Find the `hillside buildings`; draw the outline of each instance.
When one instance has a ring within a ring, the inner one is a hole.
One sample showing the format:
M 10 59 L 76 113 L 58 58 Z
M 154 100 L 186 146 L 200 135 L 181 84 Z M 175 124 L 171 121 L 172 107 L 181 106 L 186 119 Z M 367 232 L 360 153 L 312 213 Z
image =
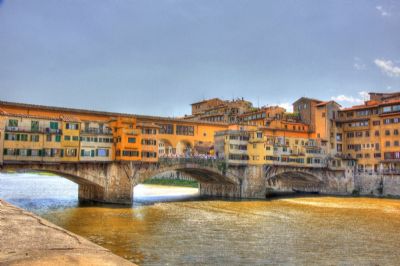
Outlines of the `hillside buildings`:
M 293 112 L 289 113 L 284 108 L 277 106 L 254 108 L 251 103 L 243 99 L 227 101 L 216 98 L 191 104 L 192 114 L 183 118 L 172 118 L 145 116 L 5 102 L 0 102 L 0 163 L 38 161 L 42 163 L 132 161 L 153 163 L 164 157 L 194 157 L 198 156 L 215 158 L 233 165 L 289 165 L 301 167 L 327 167 L 339 169 L 345 166 L 355 166 L 358 171 L 369 172 L 400 172 L 400 93 L 370 93 L 370 99 L 363 104 L 344 109 L 334 101 L 324 101 L 303 97 L 293 103 Z

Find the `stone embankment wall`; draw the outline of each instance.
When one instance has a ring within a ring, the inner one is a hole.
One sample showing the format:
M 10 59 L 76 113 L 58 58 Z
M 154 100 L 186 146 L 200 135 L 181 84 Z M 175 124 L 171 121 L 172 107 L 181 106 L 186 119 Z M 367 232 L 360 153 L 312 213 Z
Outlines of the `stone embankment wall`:
M 400 175 L 387 175 L 375 174 L 364 173 L 360 174 L 356 174 L 354 180 L 354 192 L 357 194 L 367 196 L 373 196 L 396 197 L 400 197 Z
M 33 214 L 16 207 L 0 199 L 0 265 L 66 265 L 106 265 L 110 266 L 117 265 L 126 266 L 134 264 L 89 241 L 84 238 L 74 234 L 55 225 Z

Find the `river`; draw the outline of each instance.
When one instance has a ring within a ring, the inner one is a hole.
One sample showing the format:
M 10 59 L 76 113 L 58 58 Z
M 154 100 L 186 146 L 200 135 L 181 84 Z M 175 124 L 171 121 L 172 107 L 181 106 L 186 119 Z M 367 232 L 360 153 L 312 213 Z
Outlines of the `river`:
M 400 258 L 400 200 L 388 199 L 327 197 L 313 197 L 278 199 L 261 201 L 235 201 L 198 198 L 197 189 L 143 185 L 135 189 L 135 203 L 133 207 L 102 204 L 79 204 L 77 197 L 77 185 L 65 179 L 55 176 L 28 174 L 0 174 L 0 197 L 16 205 L 29 210 L 64 228 L 89 239 L 121 256 L 141 265 L 274 265 L 278 264 L 293 265 L 305 264 L 328 265 L 398 265 Z

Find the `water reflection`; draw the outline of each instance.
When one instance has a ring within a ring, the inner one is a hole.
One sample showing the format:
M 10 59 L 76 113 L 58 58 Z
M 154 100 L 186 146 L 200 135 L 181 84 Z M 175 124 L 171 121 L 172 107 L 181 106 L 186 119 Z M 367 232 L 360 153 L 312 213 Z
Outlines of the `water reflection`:
M 154 195 L 149 197 L 146 186 L 142 192 L 145 204 L 138 203 L 132 208 L 113 205 L 78 205 L 75 192 L 75 203 L 71 205 L 71 199 L 61 202 L 67 205 L 61 206 L 42 199 L 29 196 L 34 205 L 40 207 L 33 210 L 54 223 L 83 236 L 111 250 L 115 253 L 142 265 L 190 265 L 194 264 L 207 265 L 258 265 L 275 264 L 370 265 L 396 265 L 400 258 L 400 201 L 385 199 L 318 197 L 280 199 L 269 201 L 238 201 L 204 200 L 173 202 L 157 202 L 147 205 Z M 21 183 L 0 176 L 0 198 L 6 193 L 16 199 L 15 195 L 21 188 Z M 159 192 L 165 192 L 165 188 L 153 188 Z M 54 193 L 54 186 L 60 183 L 52 183 Z M 136 197 L 141 197 L 138 191 Z

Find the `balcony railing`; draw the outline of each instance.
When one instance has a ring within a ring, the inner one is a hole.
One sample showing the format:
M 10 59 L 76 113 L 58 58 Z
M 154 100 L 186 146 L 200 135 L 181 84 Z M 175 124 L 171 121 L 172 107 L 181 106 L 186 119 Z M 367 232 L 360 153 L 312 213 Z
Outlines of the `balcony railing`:
M 107 135 L 112 135 L 112 131 L 108 129 L 91 128 L 89 128 L 81 130 L 81 133 L 86 134 L 90 134 Z
M 60 129 L 53 129 L 46 127 L 31 127 L 13 126 L 7 126 L 6 129 L 6 131 L 11 132 L 22 132 L 37 133 L 56 134 L 62 134 L 62 130 Z

